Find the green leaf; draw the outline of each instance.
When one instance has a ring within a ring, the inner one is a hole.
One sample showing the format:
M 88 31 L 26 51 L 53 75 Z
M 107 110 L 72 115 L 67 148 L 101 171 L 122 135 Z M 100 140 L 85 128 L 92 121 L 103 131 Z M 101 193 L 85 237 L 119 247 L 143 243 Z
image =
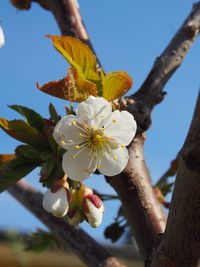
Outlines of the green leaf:
M 26 160 L 20 158 L 16 158 L 12 160 L 7 162 L 7 163 L 1 165 L 0 168 L 0 192 L 4 191 L 5 190 L 14 184 L 20 179 L 24 177 L 28 174 L 34 169 L 38 166 L 38 163 L 31 162 L 27 162 Z
M 62 55 L 69 63 L 72 66 L 77 70 L 80 77 L 94 81 L 96 81 L 100 79 L 100 77 L 96 68 L 96 58 L 92 51 L 88 46 L 78 39 L 72 37 L 66 36 L 53 36 L 47 35 L 52 41 L 54 46 Z
M 45 161 L 46 160 L 50 159 L 53 155 L 52 151 L 39 151 L 35 149 L 28 145 L 20 145 L 15 149 L 15 153 L 17 157 L 22 158 L 36 162 L 40 162 L 41 163 Z
M 44 252 L 45 251 L 49 249 L 57 248 L 57 244 L 55 239 L 54 239 L 53 235 L 49 233 L 39 229 L 38 231 L 33 233 L 30 235 L 26 236 L 24 240 L 25 244 L 25 250 L 28 251 L 32 251 L 36 253 Z
M 58 114 L 53 104 L 51 102 L 49 105 L 49 113 L 52 120 L 56 123 L 62 118 L 58 115 Z
M 44 186 L 48 187 L 52 186 L 55 182 L 57 180 L 61 178 L 63 178 L 64 174 L 62 166 L 62 158 L 58 157 L 57 157 L 45 162 L 42 166 L 41 171 L 41 177 L 40 181 L 43 185 Z
M 165 182 L 167 183 L 163 183 L 159 188 L 161 191 L 163 195 L 164 196 L 165 196 L 172 191 L 173 185 L 174 187 L 174 182 L 168 183 L 170 182 Z
M 16 105 L 10 105 L 9 107 L 14 110 L 21 114 L 22 115 L 26 118 L 28 123 L 33 127 L 40 131 L 42 131 L 44 127 L 44 119 L 38 113 L 31 109 L 24 106 Z
M 0 128 L 6 132 L 9 135 L 15 139 L 24 143 L 28 144 L 33 147 L 37 149 L 42 150 L 46 149 L 48 147 L 48 143 L 43 134 L 39 132 L 34 128 L 25 122 L 21 120 L 13 120 L 9 121 L 3 118 L 0 118 Z

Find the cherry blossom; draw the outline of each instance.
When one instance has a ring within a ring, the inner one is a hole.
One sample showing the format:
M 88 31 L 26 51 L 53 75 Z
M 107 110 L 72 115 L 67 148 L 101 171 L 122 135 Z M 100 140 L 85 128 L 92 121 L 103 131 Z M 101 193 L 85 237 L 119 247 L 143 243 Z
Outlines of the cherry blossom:
M 133 116 L 129 112 L 116 110 L 113 113 L 111 103 L 101 97 L 88 96 L 88 99 L 77 105 L 76 114 L 78 115 L 68 115 L 62 118 L 55 127 L 53 135 L 57 143 L 67 151 L 64 155 L 62 164 L 64 172 L 73 180 L 80 181 L 88 177 L 97 169 L 104 175 L 111 176 L 121 173 L 126 166 L 129 158 L 129 155 L 126 146 L 130 144 L 136 133 L 136 122 Z

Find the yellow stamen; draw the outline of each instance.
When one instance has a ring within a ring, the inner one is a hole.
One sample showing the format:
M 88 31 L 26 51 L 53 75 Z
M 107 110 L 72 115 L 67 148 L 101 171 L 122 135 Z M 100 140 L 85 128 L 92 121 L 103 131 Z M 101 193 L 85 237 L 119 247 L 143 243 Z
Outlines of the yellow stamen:
M 98 169 L 101 168 L 102 165 L 98 164 L 97 167 Z
M 78 157 L 74 155 L 72 155 L 72 156 L 70 157 L 74 159 Z
M 114 160 L 117 160 L 117 156 L 115 154 L 114 156 Z
M 88 128 L 88 125 L 86 124 L 83 126 L 86 128 Z
M 121 144 L 121 148 L 124 148 L 125 147 L 124 144 Z
M 111 121 L 114 123 L 118 122 L 114 119 Z
M 76 124 L 76 121 L 74 119 L 72 122 L 73 126 L 77 125 Z
M 62 140 L 59 142 L 63 145 L 65 145 L 66 144 L 64 140 Z
M 80 146 L 78 145 L 76 145 L 75 148 L 80 149 Z
M 84 135 L 81 133 L 78 134 L 82 137 Z

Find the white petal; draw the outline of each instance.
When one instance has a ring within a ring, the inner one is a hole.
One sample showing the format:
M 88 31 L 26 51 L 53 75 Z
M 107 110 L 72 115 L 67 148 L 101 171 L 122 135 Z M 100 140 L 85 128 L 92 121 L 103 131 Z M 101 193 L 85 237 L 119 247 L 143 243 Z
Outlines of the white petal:
M 73 115 L 69 115 L 64 117 L 63 117 L 57 124 L 54 130 L 53 137 L 54 135 L 54 138 L 59 145 L 65 149 L 69 149 L 76 145 L 78 145 L 82 140 L 82 136 L 81 138 L 80 133 L 84 134 L 83 130 L 72 123 L 74 121 L 76 121 L 77 117 Z
M 97 169 L 103 174 L 109 176 L 113 176 L 122 172 L 126 166 L 129 158 L 128 151 L 126 148 L 121 148 L 121 147 L 119 148 L 114 150 L 110 150 L 110 152 L 105 152 L 103 157 L 99 168 Z
M 113 112 L 109 122 L 105 127 L 105 135 L 109 136 L 115 139 L 117 142 L 126 146 L 131 142 L 134 137 L 136 133 L 137 126 L 133 116 L 132 114 L 126 111 L 123 111 L 121 112 L 117 110 Z
M 62 164 L 64 172 L 73 180 L 77 181 L 81 181 L 88 177 L 95 171 L 96 167 L 96 161 L 92 159 L 91 155 L 89 154 L 90 150 L 88 147 L 85 148 L 79 151 L 78 149 L 72 149 L 68 151 L 64 154 Z M 76 156 L 78 157 L 72 158 L 78 153 L 80 153 Z
M 3 31 L 1 27 L 0 28 L 0 49 L 5 43 L 5 39 Z
M 106 122 L 111 115 L 112 111 L 112 109 L 111 105 L 108 101 L 101 97 L 97 97 L 89 96 L 87 100 L 85 101 L 84 101 L 77 106 L 77 115 L 79 120 L 86 124 L 87 124 L 92 127 L 96 126 L 97 127 L 102 127 Z
M 86 213 L 87 218 L 90 225 L 95 228 L 99 226 L 102 222 L 103 214 L 104 210 L 104 206 L 103 205 L 99 208 L 95 207 L 95 206 L 90 200 L 86 199 L 87 206 L 89 210 L 89 213 Z
M 66 215 L 68 211 L 69 207 L 66 189 L 62 187 L 61 189 L 54 193 L 52 193 L 50 189 L 47 190 L 44 195 L 43 200 L 43 207 L 47 212 L 51 213 L 55 216 L 58 217 L 62 217 Z

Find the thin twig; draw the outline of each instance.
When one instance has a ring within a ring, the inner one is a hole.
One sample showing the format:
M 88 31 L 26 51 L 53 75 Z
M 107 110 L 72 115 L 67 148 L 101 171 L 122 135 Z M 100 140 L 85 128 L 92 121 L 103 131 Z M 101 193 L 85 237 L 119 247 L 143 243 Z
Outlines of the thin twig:
M 154 107 L 161 102 L 166 94 L 163 90 L 164 87 L 167 82 L 172 76 L 177 69 L 182 63 L 184 59 L 190 48 L 196 39 L 199 33 L 200 29 L 200 2 L 198 1 L 193 7 L 191 12 L 186 19 L 180 28 L 161 55 L 157 58 L 151 70 L 139 90 L 126 100 L 130 103 L 127 108 L 135 117 L 139 127 L 139 131 L 144 131 L 148 129 L 151 124 L 151 113 Z

